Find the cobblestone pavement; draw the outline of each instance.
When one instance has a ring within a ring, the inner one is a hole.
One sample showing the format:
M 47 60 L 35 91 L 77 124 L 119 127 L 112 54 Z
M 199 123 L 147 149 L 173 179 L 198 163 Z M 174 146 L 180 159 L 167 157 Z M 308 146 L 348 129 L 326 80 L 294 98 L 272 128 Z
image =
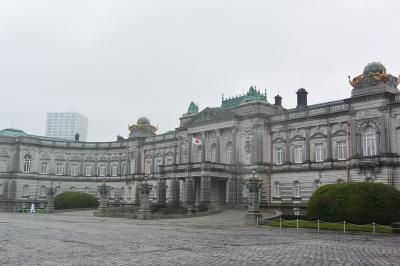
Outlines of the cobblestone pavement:
M 212 216 L 174 220 L 155 220 L 149 221 L 113 218 L 105 218 L 93 217 L 90 211 L 37 215 L 0 213 L 0 265 L 182 265 L 331 265 L 400 265 L 400 237 L 378 235 L 335 232 L 317 232 L 303 229 L 253 228 L 242 227 L 244 212 L 228 210 L 220 214 Z

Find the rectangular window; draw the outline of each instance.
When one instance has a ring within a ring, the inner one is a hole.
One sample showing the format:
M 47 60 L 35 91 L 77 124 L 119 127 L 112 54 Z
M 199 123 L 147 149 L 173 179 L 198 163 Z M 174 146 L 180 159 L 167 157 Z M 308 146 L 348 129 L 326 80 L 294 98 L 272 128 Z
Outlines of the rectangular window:
M 132 158 L 130 164 L 130 173 L 133 174 L 136 172 L 135 166 L 136 168 L 135 159 L 136 158 Z
M 41 169 L 41 174 L 47 174 L 48 172 L 48 163 L 46 162 L 42 162 Z
M 86 166 L 85 171 L 85 175 L 88 176 L 92 176 L 92 166 Z
M 77 166 L 76 164 L 72 164 L 71 167 L 71 176 L 77 176 L 78 175 Z
M 276 150 L 276 164 L 283 164 L 284 158 L 283 160 L 284 152 L 283 147 L 277 147 Z
M 294 151 L 294 162 L 297 163 L 302 163 L 303 161 L 303 145 L 296 145 Z
M 151 159 L 146 161 L 145 174 L 150 174 L 151 172 Z
M 106 174 L 106 168 L 103 164 L 102 166 L 101 164 L 99 172 L 99 176 L 104 177 Z
M 116 175 L 117 177 L 117 165 L 112 165 L 111 171 L 111 175 L 115 177 Z
M 324 160 L 323 155 L 323 143 L 315 143 L 315 161 L 318 162 L 322 162 Z
M 57 163 L 56 171 L 56 175 L 63 175 L 63 164 L 61 163 Z
M 347 145 L 345 141 L 339 141 L 337 142 L 338 154 L 338 160 L 346 160 L 347 158 Z

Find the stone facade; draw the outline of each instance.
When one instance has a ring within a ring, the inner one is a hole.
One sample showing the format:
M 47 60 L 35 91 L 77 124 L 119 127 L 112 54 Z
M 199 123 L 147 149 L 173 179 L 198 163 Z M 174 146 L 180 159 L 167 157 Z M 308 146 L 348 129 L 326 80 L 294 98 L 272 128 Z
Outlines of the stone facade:
M 210 209 L 220 206 L 235 207 L 246 201 L 247 195 L 245 184 L 255 170 L 256 176 L 261 182 L 260 206 L 282 208 L 286 213 L 301 214 L 314 190 L 322 185 L 338 182 L 366 181 L 386 183 L 400 189 L 400 93 L 397 88 L 399 80 L 387 73 L 382 64 L 373 63 L 367 66 L 363 74 L 349 81 L 353 87 L 350 98 L 313 105 L 307 105 L 307 91 L 301 88 L 297 92 L 297 108 L 286 109 L 281 105 L 282 99 L 278 94 L 274 104 L 268 103 L 266 95 L 252 87 L 246 94 L 231 98 L 223 98 L 220 108 L 206 108 L 199 112 L 197 104 L 191 103 L 187 112 L 180 119 L 180 126 L 176 129 L 157 136 L 155 127 L 145 118 L 140 118 L 136 125 L 129 126 L 130 134 L 128 140 L 118 136 L 118 141 L 99 143 L 61 140 L 29 135 L 19 130 L 11 129 L 0 131 L 0 209 L 5 212 L 28 206 L 33 202 L 44 208 L 46 201 L 46 189 L 52 181 L 58 192 L 71 190 L 88 192 L 98 196 L 97 187 L 105 180 L 109 188 L 109 204 L 125 204 L 140 203 L 139 184 L 145 178 L 152 186 L 149 201 L 171 207 L 183 207 L 189 210 Z M 193 138 L 200 140 L 195 145 Z

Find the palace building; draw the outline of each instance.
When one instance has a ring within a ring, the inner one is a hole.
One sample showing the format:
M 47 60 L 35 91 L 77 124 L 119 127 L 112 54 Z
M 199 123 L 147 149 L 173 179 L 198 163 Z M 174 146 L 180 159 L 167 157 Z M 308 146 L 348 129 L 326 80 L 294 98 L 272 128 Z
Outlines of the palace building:
M 36 203 L 40 208 L 46 205 L 46 190 L 51 184 L 57 188 L 57 192 L 70 191 L 82 191 L 97 195 L 97 187 L 105 180 L 109 188 L 109 203 L 122 205 L 139 203 L 138 184 L 145 179 L 153 185 L 151 199 L 161 205 L 187 208 L 188 210 L 211 209 L 221 206 L 234 207 L 245 205 L 247 196 L 246 181 L 254 174 L 261 184 L 260 206 L 282 209 L 285 213 L 297 215 L 304 212 L 311 194 L 322 185 L 339 182 L 377 182 L 389 184 L 400 190 L 400 93 L 398 89 L 399 79 L 387 73 L 385 67 L 379 63 L 369 63 L 362 74 L 349 81 L 352 88 L 350 98 L 313 105 L 307 105 L 307 91 L 302 88 L 297 91 L 297 108 L 287 109 L 282 106 L 282 98 L 277 94 L 273 103 L 267 102 L 267 95 L 252 87 L 242 96 L 222 99 L 221 106 L 200 111 L 197 105 L 192 102 L 186 113 L 181 116 L 179 127 L 164 134 L 156 134 L 156 129 L 147 118 L 139 118 L 136 124 L 129 127 L 130 134 L 127 139 L 120 137 L 115 142 L 87 142 L 29 135 L 18 129 L 5 129 L 0 132 L 0 211 L 12 211 Z

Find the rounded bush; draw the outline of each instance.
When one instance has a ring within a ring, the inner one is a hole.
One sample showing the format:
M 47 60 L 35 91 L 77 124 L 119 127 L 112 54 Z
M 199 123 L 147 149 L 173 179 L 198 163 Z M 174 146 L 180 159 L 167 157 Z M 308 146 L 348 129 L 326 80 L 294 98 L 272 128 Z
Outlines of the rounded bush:
M 320 187 L 310 198 L 308 205 L 307 215 L 309 219 L 333 222 L 340 222 L 344 221 L 356 224 L 367 224 L 373 222 L 386 225 L 400 218 L 400 192 L 391 186 L 377 183 L 341 183 L 327 185 Z
M 93 208 L 98 207 L 99 203 L 97 199 L 92 195 L 84 192 L 63 192 L 55 197 L 54 199 L 54 203 L 55 209 L 68 209 L 89 208 Z

